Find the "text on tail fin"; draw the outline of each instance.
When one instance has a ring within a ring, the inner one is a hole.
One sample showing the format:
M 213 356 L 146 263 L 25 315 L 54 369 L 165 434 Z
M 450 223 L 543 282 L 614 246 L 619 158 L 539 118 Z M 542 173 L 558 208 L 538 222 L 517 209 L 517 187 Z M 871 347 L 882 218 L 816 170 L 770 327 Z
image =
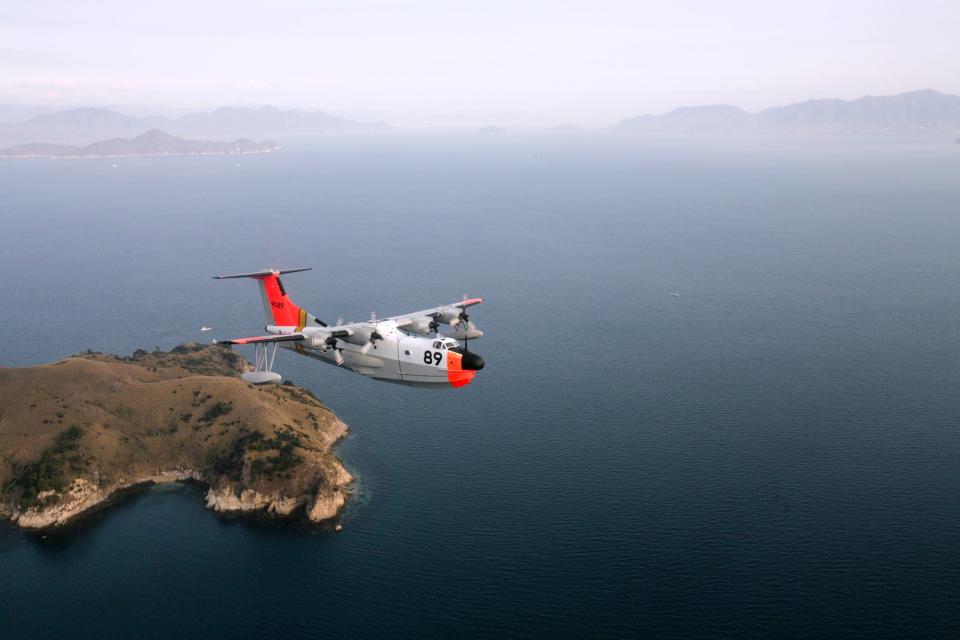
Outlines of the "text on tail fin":
M 278 276 L 274 274 L 264 276 L 255 276 L 255 279 L 259 280 L 261 285 L 265 308 L 268 312 L 268 318 L 273 318 L 273 324 L 280 326 L 296 326 L 302 328 L 306 323 L 306 312 L 291 301 L 284 288 Z
M 311 321 L 312 316 L 291 301 L 279 279 L 279 275 L 310 270 L 310 268 L 297 268 L 299 269 L 275 270 L 271 269 L 248 273 L 214 276 L 214 279 L 250 278 L 259 281 L 262 299 L 266 316 L 267 322 L 278 326 L 296 326 L 298 331 Z

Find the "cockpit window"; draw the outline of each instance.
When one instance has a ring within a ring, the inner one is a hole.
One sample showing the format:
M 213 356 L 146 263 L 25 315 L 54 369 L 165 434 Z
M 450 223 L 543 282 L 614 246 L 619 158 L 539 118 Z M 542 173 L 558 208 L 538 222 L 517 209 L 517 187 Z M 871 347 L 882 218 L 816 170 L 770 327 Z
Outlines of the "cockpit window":
M 443 347 L 443 345 L 441 341 L 436 341 L 433 343 L 433 347 L 436 349 L 444 348 Z

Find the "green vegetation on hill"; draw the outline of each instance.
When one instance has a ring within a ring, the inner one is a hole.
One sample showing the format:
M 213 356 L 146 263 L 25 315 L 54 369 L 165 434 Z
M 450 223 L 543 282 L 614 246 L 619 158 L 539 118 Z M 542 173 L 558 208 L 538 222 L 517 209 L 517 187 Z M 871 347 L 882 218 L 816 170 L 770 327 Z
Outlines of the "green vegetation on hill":
M 303 447 L 300 437 L 295 433 L 288 431 L 286 432 L 276 432 L 273 438 L 263 438 L 248 448 L 254 451 L 276 451 L 276 455 L 256 458 L 250 464 L 250 475 L 255 479 L 261 476 L 271 479 L 284 474 L 298 465 L 303 460 L 296 452 L 297 448 Z
M 200 419 L 200 422 L 209 424 L 214 422 L 217 418 L 229 414 L 233 407 L 232 402 L 226 402 L 218 401 L 209 408 Z
M 17 473 L 10 484 L 20 490 L 20 508 L 40 505 L 41 501 L 37 498 L 42 492 L 51 491 L 62 492 L 66 485 L 65 466 L 69 465 L 71 472 L 75 475 L 83 471 L 84 467 L 82 457 L 78 454 L 79 442 L 83 435 L 83 430 L 74 425 L 57 435 L 52 446 L 45 450 L 38 461 L 24 466 Z
M 215 471 L 233 480 L 238 480 L 242 478 L 245 465 L 252 480 L 262 479 L 272 480 L 284 476 L 302 462 L 303 458 L 297 453 L 297 449 L 306 448 L 298 435 L 291 431 L 278 431 L 271 437 L 266 437 L 259 431 L 246 434 L 236 439 L 230 449 L 214 460 L 212 465 Z M 258 453 L 274 453 L 274 455 L 258 455 Z

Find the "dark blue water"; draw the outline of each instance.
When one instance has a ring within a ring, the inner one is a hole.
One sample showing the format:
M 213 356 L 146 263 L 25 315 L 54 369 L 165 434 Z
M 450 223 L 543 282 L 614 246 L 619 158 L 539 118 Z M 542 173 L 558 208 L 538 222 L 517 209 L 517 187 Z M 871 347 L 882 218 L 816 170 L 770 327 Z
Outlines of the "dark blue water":
M 478 294 L 489 300 L 472 315 L 488 335 L 474 346 L 489 365 L 465 390 L 440 393 L 381 384 L 284 353 L 278 370 L 315 392 L 353 427 L 339 453 L 359 478 L 341 535 L 272 524 L 219 519 L 204 509 L 198 488 L 164 487 L 141 494 L 65 533 L 41 538 L 0 530 L 0 636 L 5 638 L 524 637 L 949 637 L 960 633 L 960 295 L 960 151 L 948 143 L 669 141 L 611 137 L 418 139 L 398 137 L 298 144 L 266 157 L 155 159 L 0 163 L 0 362 L 9 367 L 44 362 L 89 348 L 120 353 L 212 337 L 196 330 L 206 323 L 217 337 L 248 335 L 262 325 L 258 295 L 248 282 L 213 282 L 207 275 L 274 266 L 316 268 L 285 281 L 293 298 L 327 320 L 399 313 Z

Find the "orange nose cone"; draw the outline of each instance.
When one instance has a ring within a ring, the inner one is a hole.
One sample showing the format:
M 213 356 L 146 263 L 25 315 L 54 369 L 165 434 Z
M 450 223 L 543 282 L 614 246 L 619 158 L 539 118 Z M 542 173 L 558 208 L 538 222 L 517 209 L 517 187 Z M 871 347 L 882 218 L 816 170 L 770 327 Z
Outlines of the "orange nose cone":
M 447 372 L 448 382 L 454 387 L 460 387 L 468 385 L 476 374 L 476 370 L 465 369 L 463 366 L 463 355 L 452 351 L 448 351 L 447 368 Z

